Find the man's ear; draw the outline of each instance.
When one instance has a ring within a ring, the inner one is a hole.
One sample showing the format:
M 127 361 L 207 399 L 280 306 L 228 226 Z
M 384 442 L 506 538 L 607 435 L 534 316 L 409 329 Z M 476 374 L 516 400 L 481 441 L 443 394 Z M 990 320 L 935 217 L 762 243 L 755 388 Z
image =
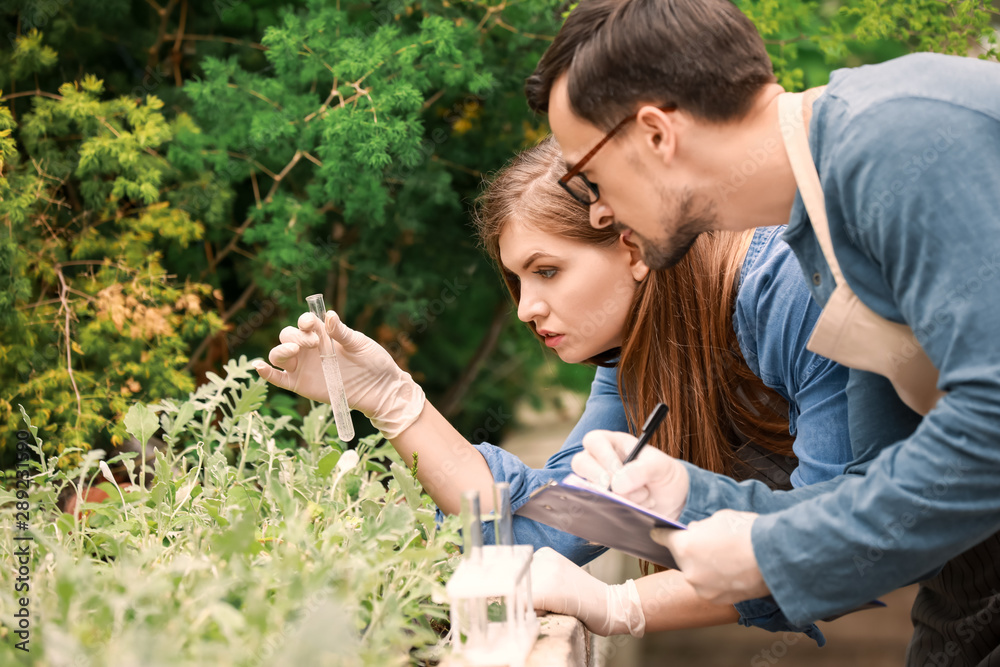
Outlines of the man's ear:
M 683 123 L 680 112 L 676 110 L 665 111 L 654 106 L 644 106 L 638 111 L 636 119 L 640 140 L 647 149 L 652 152 L 656 159 L 664 164 L 669 164 L 674 158 L 677 146 L 677 137 Z
M 641 250 L 636 244 L 628 240 L 623 237 L 619 237 L 619 242 L 628 250 L 630 258 L 630 271 L 634 279 L 638 282 L 643 280 L 649 274 L 649 268 L 644 262 L 641 256 Z

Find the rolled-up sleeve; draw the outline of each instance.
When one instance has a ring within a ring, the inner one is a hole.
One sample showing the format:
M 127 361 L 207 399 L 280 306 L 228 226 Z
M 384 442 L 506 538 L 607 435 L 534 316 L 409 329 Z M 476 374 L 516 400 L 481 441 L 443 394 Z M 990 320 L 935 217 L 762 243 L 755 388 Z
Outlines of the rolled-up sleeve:
M 500 447 L 487 443 L 474 445 L 489 465 L 495 481 L 510 483 L 512 511 L 516 511 L 529 500 L 531 493 L 551 481 L 559 481 L 571 472 L 571 458 L 582 449 L 582 439 L 587 432 L 597 429 L 628 431 L 628 424 L 617 386 L 617 374 L 614 368 L 598 368 L 584 412 L 558 452 L 551 456 L 542 469 L 531 468 L 516 456 Z M 536 550 L 547 545 L 579 565 L 586 564 L 608 549 L 533 520 L 515 514 L 513 521 L 514 542 L 518 544 L 531 544 Z M 483 544 L 495 544 L 495 530 L 492 522 L 483 522 Z

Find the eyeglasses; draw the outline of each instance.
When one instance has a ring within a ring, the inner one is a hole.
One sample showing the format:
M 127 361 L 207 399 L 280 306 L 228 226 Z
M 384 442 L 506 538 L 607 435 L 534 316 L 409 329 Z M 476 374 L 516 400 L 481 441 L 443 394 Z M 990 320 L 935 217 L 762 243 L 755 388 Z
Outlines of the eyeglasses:
M 581 172 L 585 166 L 596 153 L 623 127 L 629 122 L 637 118 L 638 111 L 625 118 L 608 132 L 600 142 L 591 150 L 571 169 L 559 179 L 558 184 L 576 200 L 584 205 L 589 206 L 598 201 L 600 194 L 597 185 L 591 182 Z M 676 105 L 671 104 L 658 107 L 661 111 L 669 111 L 677 109 Z

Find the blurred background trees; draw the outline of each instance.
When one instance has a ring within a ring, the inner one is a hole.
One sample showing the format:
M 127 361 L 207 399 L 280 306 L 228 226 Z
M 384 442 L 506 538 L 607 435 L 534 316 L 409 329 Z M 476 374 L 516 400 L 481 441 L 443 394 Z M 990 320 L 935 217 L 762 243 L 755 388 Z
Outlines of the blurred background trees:
M 0 3 L 0 158 L 3 162 L 0 185 L 0 397 L 0 467 L 9 467 L 21 403 L 44 434 L 49 453 L 119 444 L 125 435 L 118 425 L 129 403 L 183 395 L 234 355 L 265 356 L 282 327 L 294 323 L 308 294 L 321 292 L 347 322 L 380 342 L 422 383 L 430 396 L 472 440 L 497 440 L 517 397 L 538 398 L 554 385 L 586 389 L 593 371 L 553 361 L 514 318 L 508 297 L 472 237 L 468 212 L 485 176 L 546 133 L 545 119 L 531 115 L 521 88 L 570 5 L 552 0 L 212 0 L 16 0 Z M 737 4 L 753 19 L 767 42 L 781 82 L 792 90 L 823 83 L 831 70 L 923 50 L 996 57 L 997 6 L 971 1 L 743 0 Z M 305 409 L 295 396 L 274 397 L 265 408 L 281 414 Z

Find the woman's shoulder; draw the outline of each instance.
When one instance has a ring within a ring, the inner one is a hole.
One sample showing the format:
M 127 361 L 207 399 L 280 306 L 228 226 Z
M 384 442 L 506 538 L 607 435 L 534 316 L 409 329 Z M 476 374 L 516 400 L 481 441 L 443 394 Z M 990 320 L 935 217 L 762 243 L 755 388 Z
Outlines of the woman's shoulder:
M 794 261 L 794 255 L 790 247 L 782 238 L 786 225 L 759 227 L 755 231 L 743 262 L 740 279 L 741 286 L 753 277 L 759 277 L 790 259 Z
M 783 237 L 785 226 L 759 227 L 755 232 L 742 266 L 737 296 L 738 309 L 760 310 L 762 305 L 770 306 L 779 304 L 770 303 L 774 298 L 791 299 L 797 303 L 808 304 L 811 298 L 805 279 L 805 275 L 792 250 Z
M 782 237 L 783 226 L 757 229 L 745 259 L 733 319 L 739 345 L 752 370 L 769 386 L 783 385 L 788 390 L 802 386 L 819 366 L 833 363 L 808 351 L 807 342 L 823 309 L 813 299 L 806 282 L 806 277 L 794 253 Z

